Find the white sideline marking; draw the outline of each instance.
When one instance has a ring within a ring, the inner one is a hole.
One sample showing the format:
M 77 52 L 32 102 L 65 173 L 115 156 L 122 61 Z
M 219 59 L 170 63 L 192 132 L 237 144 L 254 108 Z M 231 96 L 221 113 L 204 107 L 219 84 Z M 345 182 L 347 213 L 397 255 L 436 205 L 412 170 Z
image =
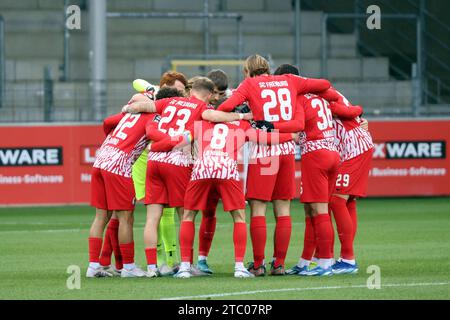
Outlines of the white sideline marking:
M 222 293 L 212 294 L 208 294 L 192 296 L 188 296 L 170 297 L 162 298 L 159 300 L 175 300 L 194 299 L 201 298 L 222 297 L 242 295 L 250 295 L 260 293 L 282 292 L 297 291 L 303 291 L 326 290 L 340 289 L 361 288 L 367 288 L 367 285 L 351 285 L 349 286 L 335 286 L 315 287 L 293 288 L 270 289 L 264 290 L 245 291 L 239 292 Z M 450 282 L 438 282 L 436 283 L 421 283 L 389 284 L 385 284 L 380 287 L 404 287 L 427 286 L 435 286 L 450 285 Z

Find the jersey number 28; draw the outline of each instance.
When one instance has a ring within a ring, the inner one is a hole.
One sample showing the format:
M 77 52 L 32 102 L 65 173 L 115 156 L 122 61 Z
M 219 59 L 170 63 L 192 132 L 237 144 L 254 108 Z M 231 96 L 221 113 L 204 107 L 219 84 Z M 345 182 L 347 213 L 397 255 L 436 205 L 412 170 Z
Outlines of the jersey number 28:
M 261 91 L 261 98 L 265 99 L 270 97 L 270 101 L 266 102 L 263 106 L 264 116 L 265 120 L 271 122 L 277 122 L 281 120 L 278 114 L 271 114 L 271 109 L 275 108 L 278 104 L 280 107 L 280 115 L 283 120 L 288 121 L 292 119 L 292 108 L 290 91 L 286 88 L 281 88 L 276 92 L 270 89 L 265 89 Z

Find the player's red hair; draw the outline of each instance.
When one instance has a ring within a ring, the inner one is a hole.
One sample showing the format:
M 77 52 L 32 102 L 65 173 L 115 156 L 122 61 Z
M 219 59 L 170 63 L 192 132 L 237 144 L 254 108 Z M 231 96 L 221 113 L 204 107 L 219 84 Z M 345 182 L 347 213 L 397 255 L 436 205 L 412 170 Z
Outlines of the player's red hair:
M 160 80 L 160 87 L 164 86 L 162 85 L 173 86 L 176 80 L 180 81 L 186 88 L 187 84 L 187 80 L 183 73 L 172 71 L 166 71 L 162 76 Z

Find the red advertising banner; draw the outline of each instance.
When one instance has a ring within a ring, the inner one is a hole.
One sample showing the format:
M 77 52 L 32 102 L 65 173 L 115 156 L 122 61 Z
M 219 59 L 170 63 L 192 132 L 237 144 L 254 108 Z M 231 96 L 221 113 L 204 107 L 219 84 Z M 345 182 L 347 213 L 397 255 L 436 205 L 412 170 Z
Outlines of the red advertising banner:
M 422 121 L 371 121 L 369 125 L 375 145 L 371 170 L 369 178 L 368 196 L 427 196 L 450 195 L 450 160 L 447 152 L 450 148 L 450 120 L 426 120 Z
M 63 204 L 89 203 L 90 191 L 90 170 L 95 158 L 95 153 L 105 137 L 100 125 L 83 125 L 30 126 L 8 126 L 0 127 L 0 187 L 0 205 Z M 450 140 L 450 120 L 431 120 L 429 121 L 370 121 L 370 128 L 375 144 L 375 148 L 369 180 L 368 196 L 425 196 L 450 195 L 450 162 L 447 156 Z M 296 180 L 298 193 L 300 182 L 300 169 L 301 163 L 297 162 Z
M 57 126 L 10 126 L 0 127 L 0 133 L 3 138 L 0 143 L 0 205 L 7 205 L 89 203 L 90 195 L 90 171 L 95 158 L 95 151 L 101 144 L 104 138 L 104 133 L 99 125 L 59 125 Z

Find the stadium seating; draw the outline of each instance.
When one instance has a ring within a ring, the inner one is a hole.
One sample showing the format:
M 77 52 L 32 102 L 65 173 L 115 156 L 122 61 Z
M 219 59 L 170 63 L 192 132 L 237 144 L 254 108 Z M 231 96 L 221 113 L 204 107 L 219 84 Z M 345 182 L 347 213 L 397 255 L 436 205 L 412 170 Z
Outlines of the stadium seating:
M 64 83 L 59 81 L 63 52 L 63 20 L 62 1 L 38 0 L 12 1 L 1 0 L 0 10 L 6 24 L 6 75 L 7 79 L 6 96 L 7 102 L 2 111 L 2 119 L 24 121 L 43 120 L 43 70 L 46 65 L 51 67 L 54 89 L 55 120 L 89 120 L 89 113 L 84 111 L 89 103 L 88 81 L 89 77 L 87 11 L 82 11 L 82 28 L 71 32 L 70 53 L 71 59 L 70 68 L 71 80 Z M 108 113 L 116 112 L 132 93 L 131 82 L 134 78 L 142 77 L 154 82 L 158 80 L 165 57 L 170 54 L 200 54 L 203 48 L 202 21 L 193 19 L 135 19 L 132 24 L 129 19 L 108 19 Z M 411 81 L 397 81 L 389 78 L 389 60 L 384 57 L 362 57 L 357 54 L 355 36 L 351 34 L 332 34 L 328 37 L 329 57 L 327 63 L 328 77 L 351 101 L 364 105 L 368 111 L 376 113 L 400 113 L 411 108 L 412 86 Z M 224 10 L 243 13 L 244 54 L 259 53 L 271 55 L 275 65 L 293 62 L 294 44 L 294 17 L 290 1 L 255 0 L 249 1 L 236 1 L 228 0 Z M 320 76 L 320 26 L 322 11 L 303 11 L 301 15 L 302 36 L 301 41 L 301 70 L 304 75 L 316 77 Z M 186 1 L 162 0 L 145 1 L 108 0 L 108 11 L 202 11 L 204 0 Z M 231 54 L 236 52 L 236 27 L 233 20 L 211 20 L 211 53 Z M 237 67 L 224 68 L 232 78 L 237 78 Z M 219 0 L 210 1 L 210 10 L 218 10 Z M 82 4 L 82 0 L 71 2 Z

